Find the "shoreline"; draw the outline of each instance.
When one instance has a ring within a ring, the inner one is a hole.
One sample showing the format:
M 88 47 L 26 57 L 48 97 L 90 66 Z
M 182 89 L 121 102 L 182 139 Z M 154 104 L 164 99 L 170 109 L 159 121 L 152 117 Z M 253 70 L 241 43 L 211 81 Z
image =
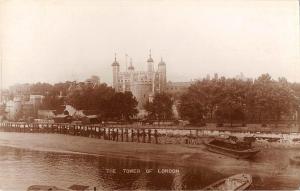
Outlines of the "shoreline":
M 0 146 L 8 146 L 17 148 L 34 150 L 48 152 L 54 152 L 89 155 L 98 157 L 105 156 L 115 158 L 119 158 L 146 161 L 153 161 L 170 165 L 170 166 L 202 168 L 209 169 L 222 174 L 224 177 L 243 172 L 245 172 L 266 181 L 270 180 L 277 185 L 281 185 L 280 189 L 289 188 L 299 188 L 300 184 L 300 168 L 295 168 L 289 165 L 289 157 L 295 153 L 300 151 L 300 147 L 273 147 L 265 148 L 261 147 L 262 151 L 251 161 L 247 160 L 240 160 L 217 154 L 207 151 L 205 145 L 185 145 L 163 144 L 138 143 L 134 142 L 117 142 L 93 138 L 56 134 L 23 133 L 5 132 L 0 132 Z

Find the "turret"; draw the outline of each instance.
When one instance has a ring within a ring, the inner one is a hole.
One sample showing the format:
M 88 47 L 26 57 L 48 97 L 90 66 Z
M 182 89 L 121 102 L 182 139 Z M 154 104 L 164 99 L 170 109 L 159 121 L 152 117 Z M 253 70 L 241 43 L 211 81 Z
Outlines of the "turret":
M 159 91 L 162 92 L 166 90 L 167 79 L 166 76 L 166 65 L 162 58 L 161 59 L 161 60 L 158 65 L 159 81 Z
M 128 69 L 130 76 L 129 81 L 130 79 L 130 86 L 131 92 L 134 84 L 134 68 L 132 62 L 132 58 L 130 58 L 130 67 L 129 65 Z
M 132 58 L 130 58 L 130 66 L 128 67 L 128 71 L 131 72 L 135 71 L 134 70 L 134 68 L 132 64 Z
M 118 86 L 119 74 L 120 67 L 119 62 L 118 64 L 116 57 L 116 53 L 115 55 L 115 59 L 113 63 L 112 62 L 113 76 L 113 88 L 117 91 L 119 91 L 118 88 L 119 90 Z
M 152 73 L 153 71 L 154 73 L 154 69 L 153 62 L 154 62 L 151 56 L 151 49 L 149 52 L 149 57 L 147 61 L 147 71 Z

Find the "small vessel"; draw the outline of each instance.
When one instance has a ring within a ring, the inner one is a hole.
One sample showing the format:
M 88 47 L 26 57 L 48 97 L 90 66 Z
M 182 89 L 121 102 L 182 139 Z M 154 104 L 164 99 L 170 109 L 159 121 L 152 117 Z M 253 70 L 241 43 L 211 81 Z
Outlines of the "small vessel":
M 251 143 L 246 142 L 242 141 L 234 141 L 226 139 L 215 139 L 208 141 L 204 142 L 204 143 L 207 147 L 209 151 L 213 152 L 218 153 L 236 158 L 240 158 L 244 159 L 249 158 L 253 156 L 259 152 L 260 150 L 251 146 Z
M 27 191 L 67 191 L 67 190 L 60 188 L 59 188 L 55 186 L 39 185 L 31 185 L 33 186 L 29 186 L 27 189 Z
M 290 163 L 296 165 L 300 165 L 300 156 L 298 155 L 299 156 L 294 156 L 290 158 Z
M 203 190 L 214 190 L 227 191 L 246 190 L 252 183 L 252 176 L 249 174 L 237 174 L 220 180 L 202 189 Z
M 28 191 L 85 191 L 92 190 L 96 191 L 96 187 L 92 188 L 88 187 L 90 186 L 80 185 L 75 184 L 71 186 L 66 189 L 63 189 L 55 186 L 41 185 L 33 185 L 28 187 L 27 190 Z

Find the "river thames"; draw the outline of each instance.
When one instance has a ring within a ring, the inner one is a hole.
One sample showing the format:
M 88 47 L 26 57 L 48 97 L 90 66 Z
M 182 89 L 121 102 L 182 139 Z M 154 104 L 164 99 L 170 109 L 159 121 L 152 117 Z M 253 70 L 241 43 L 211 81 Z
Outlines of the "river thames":
M 170 165 L 158 162 L 144 162 L 139 160 L 115 158 L 110 157 L 68 153 L 41 151 L 36 151 L 5 146 L 0 146 L 0 165 L 1 171 L 0 176 L 0 190 L 25 190 L 31 185 L 37 184 L 50 185 L 54 185 L 59 187 L 66 188 L 74 184 L 86 185 L 97 188 L 97 190 L 134 189 L 145 189 L 149 190 L 167 189 L 178 190 L 183 189 L 194 190 L 198 190 L 217 180 L 225 177 L 222 174 L 208 169 L 200 168 L 194 168 Z M 265 181 L 259 177 L 254 177 L 254 183 L 250 189 L 271 189 L 277 186 Z
M 97 190 L 127 189 L 200 189 L 208 183 L 223 177 L 222 175 L 216 172 L 200 169 L 164 165 L 157 162 L 146 162 L 129 159 L 121 159 L 102 156 L 96 156 L 80 154 L 62 153 L 39 151 L 35 151 L 4 146 L 0 146 L 0 164 L 1 172 L 0 174 L 1 190 L 25 190 L 31 185 L 38 184 L 51 185 L 55 185 L 59 187 L 66 188 L 74 184 L 86 185 L 97 188 Z

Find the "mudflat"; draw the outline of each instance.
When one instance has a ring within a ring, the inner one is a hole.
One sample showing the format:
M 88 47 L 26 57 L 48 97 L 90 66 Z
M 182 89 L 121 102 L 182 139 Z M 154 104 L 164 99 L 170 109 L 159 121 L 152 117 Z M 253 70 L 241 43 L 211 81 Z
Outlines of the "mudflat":
M 186 145 L 164 144 L 156 144 L 129 142 L 117 142 L 93 138 L 55 134 L 24 133 L 0 132 L 0 145 L 28 149 L 43 151 L 60 152 L 70 152 L 79 154 L 102 155 L 121 158 L 129 158 L 146 161 L 156 161 L 178 166 L 182 166 L 207 168 L 218 172 L 226 176 L 241 173 L 249 173 L 255 177 L 257 184 L 268 184 L 268 188 L 273 189 L 295 189 L 300 187 L 300 166 L 290 165 L 289 158 L 294 155 L 300 154 L 300 146 L 291 146 L 286 145 L 276 146 L 268 145 L 268 148 L 261 144 L 254 144 L 262 150 L 253 159 L 249 160 L 236 159 L 207 151 L 205 145 Z

